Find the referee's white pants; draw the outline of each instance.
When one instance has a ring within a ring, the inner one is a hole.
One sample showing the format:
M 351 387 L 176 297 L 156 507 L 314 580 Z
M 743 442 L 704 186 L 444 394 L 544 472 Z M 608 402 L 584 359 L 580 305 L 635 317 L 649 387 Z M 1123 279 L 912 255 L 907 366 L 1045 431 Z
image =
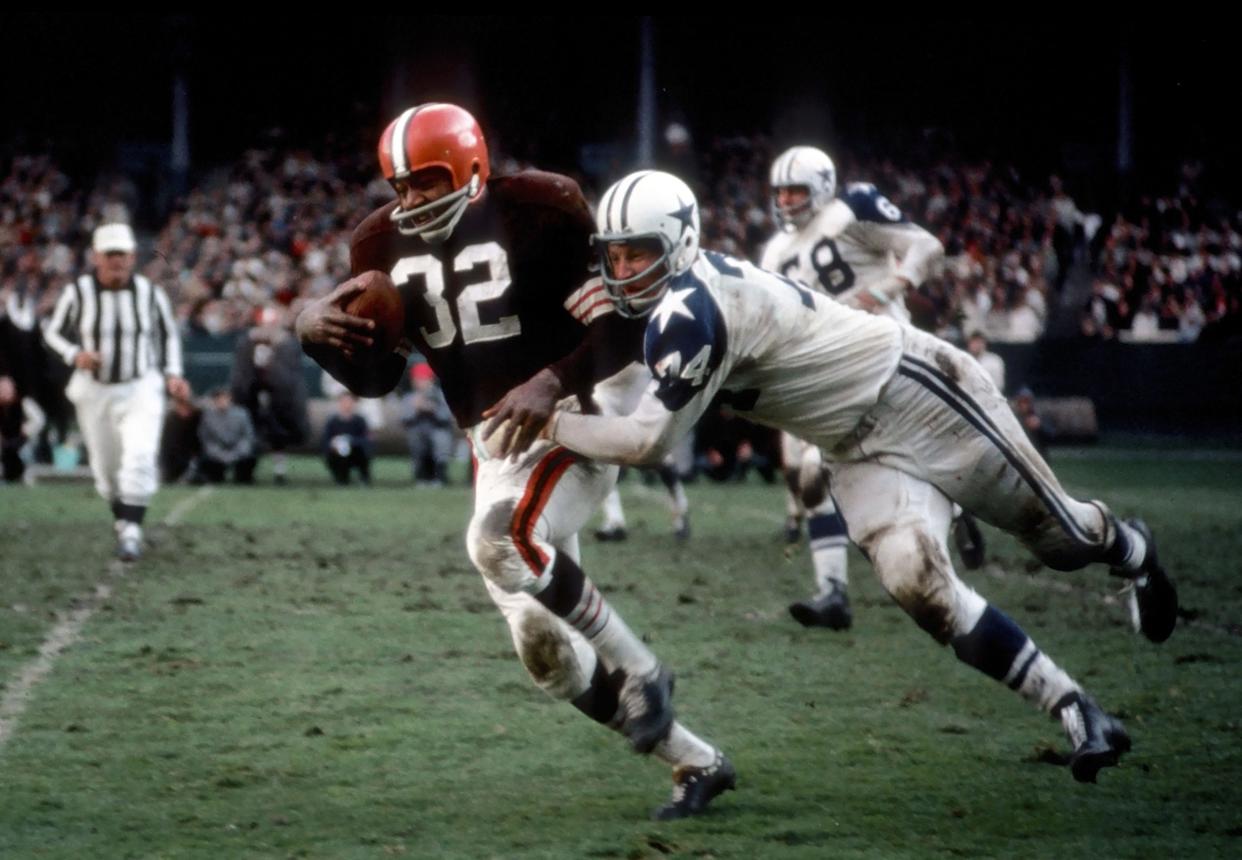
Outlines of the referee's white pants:
M 165 405 L 163 376 L 157 372 L 151 372 L 129 382 L 106 384 L 95 381 L 87 371 L 79 370 L 74 373 L 65 394 L 75 405 L 79 424 L 87 449 L 97 491 L 105 500 L 143 507 L 148 505 L 158 486 L 157 460 Z

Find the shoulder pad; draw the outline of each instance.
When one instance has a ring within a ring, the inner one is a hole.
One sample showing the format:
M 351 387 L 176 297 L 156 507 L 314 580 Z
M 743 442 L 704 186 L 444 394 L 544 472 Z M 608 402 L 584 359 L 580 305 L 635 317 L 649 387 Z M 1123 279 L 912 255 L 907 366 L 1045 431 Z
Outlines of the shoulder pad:
M 487 184 L 490 193 L 494 193 L 499 200 L 519 206 L 529 205 L 553 208 L 576 215 L 589 210 L 578 183 L 570 177 L 554 173 L 536 170 L 525 170 L 515 174 L 491 177 Z
M 859 221 L 886 223 L 900 223 L 908 220 L 899 208 L 878 191 L 874 185 L 862 182 L 849 184 L 842 199 L 851 210 Z
M 355 228 L 351 237 L 351 249 L 357 246 L 367 239 L 379 234 L 388 232 L 392 229 L 391 212 L 397 207 L 397 201 L 393 200 L 374 210 Z
M 649 319 L 644 337 L 644 358 L 656 382 L 655 394 L 670 412 L 684 407 L 706 383 L 720 365 L 727 347 L 727 333 L 718 305 L 704 284 L 690 271 L 673 280 L 667 292 Z

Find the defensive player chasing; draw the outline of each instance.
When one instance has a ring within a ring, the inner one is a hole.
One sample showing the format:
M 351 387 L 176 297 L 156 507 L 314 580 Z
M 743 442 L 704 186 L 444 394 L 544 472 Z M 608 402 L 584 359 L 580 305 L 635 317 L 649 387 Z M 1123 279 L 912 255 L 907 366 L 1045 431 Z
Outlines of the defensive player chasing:
M 389 274 L 399 288 L 405 312 L 407 348 L 416 348 L 434 369 L 457 423 L 470 433 L 478 460 L 474 512 L 466 537 L 468 553 L 508 623 L 518 655 L 538 687 L 626 735 L 635 751 L 653 753 L 674 768 L 674 799 L 655 813 L 659 818 L 679 818 L 702 811 L 714 796 L 734 785 L 734 770 L 721 753 L 673 720 L 671 675 L 607 602 L 578 565 L 578 533 L 615 481 L 617 468 L 588 462 L 559 446 L 540 441 L 518 458 L 489 458 L 478 434 L 485 409 L 500 401 L 495 412 L 524 441 L 542 427 L 558 399 L 573 395 L 588 402 L 595 383 L 624 370 L 646 373 L 640 362 L 641 327 L 615 314 L 598 278 L 589 279 L 591 214 L 575 182 L 566 177 L 534 171 L 490 178 L 488 152 L 478 124 L 467 111 L 449 104 L 425 104 L 406 110 L 387 127 L 379 143 L 379 163 L 398 198 L 369 215 L 353 233 L 350 258 L 354 276 L 374 269 Z M 343 307 L 362 289 L 355 278 L 305 309 L 297 323 L 304 350 L 356 394 L 375 397 L 392 389 L 405 371 L 406 356 L 393 353 L 374 363 L 355 358 L 370 342 L 370 321 L 344 313 Z
M 1016 536 L 1048 566 L 1065 571 L 1102 561 L 1132 580 L 1136 626 L 1152 641 L 1163 642 L 1175 628 L 1177 593 L 1157 560 L 1152 534 L 1140 520 L 1120 521 L 1100 502 L 1073 500 L 1027 441 L 1006 403 L 978 362 L 944 342 L 883 316 L 862 313 L 744 262 L 699 249 L 699 214 L 688 186 L 669 174 L 648 171 L 629 175 L 605 193 L 596 217 L 606 285 L 623 315 L 649 315 L 644 342 L 645 359 L 656 380 L 632 415 L 622 418 L 556 413 L 544 433 L 555 441 L 592 459 L 633 464 L 658 462 L 718 394 L 751 419 L 787 430 L 823 449 L 849 536 L 868 555 L 885 590 L 935 641 L 952 646 L 959 659 L 1008 685 L 1037 707 L 1059 718 L 1073 746 L 1071 769 L 1077 781 L 1093 781 L 1100 768 L 1114 765 L 1131 744 L 1121 721 L 1107 714 L 1008 617 L 961 581 L 953 570 L 946 544 L 953 500 Z
M 909 291 L 925 281 L 943 258 L 944 248 L 932 234 L 908 220 L 902 211 L 870 184 L 851 183 L 840 198 L 836 198 L 836 167 L 828 155 L 815 147 L 797 146 L 783 152 L 772 164 L 770 175 L 773 214 L 780 228 L 764 247 L 759 267 L 778 273 L 832 297 L 845 304 L 906 323 L 911 322 L 905 299 Z M 786 432 L 782 434 L 782 452 L 788 489 L 787 508 L 790 538 L 796 540 L 801 520 L 805 515 L 817 591 L 811 599 L 790 605 L 790 613 L 803 625 L 844 629 L 852 620 L 847 591 L 847 531 L 824 484 L 819 449 Z M 970 539 L 957 542 L 964 561 L 972 569 L 982 563 L 982 536 L 967 514 L 953 533 Z

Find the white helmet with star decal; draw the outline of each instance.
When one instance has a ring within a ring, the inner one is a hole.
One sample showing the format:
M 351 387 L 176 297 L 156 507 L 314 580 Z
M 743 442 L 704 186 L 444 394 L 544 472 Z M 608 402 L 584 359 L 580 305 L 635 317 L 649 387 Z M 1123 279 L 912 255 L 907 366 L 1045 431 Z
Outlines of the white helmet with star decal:
M 817 213 L 831 202 L 836 193 L 836 171 L 832 159 L 822 150 L 807 146 L 795 146 L 785 151 L 773 162 L 770 173 L 773 215 L 782 228 L 790 230 L 802 227 Z M 781 206 L 777 199 L 779 189 L 790 187 L 805 188 L 808 196 L 805 201 L 789 206 Z
M 596 216 L 597 232 L 593 240 L 601 257 L 603 281 L 619 313 L 628 317 L 640 317 L 651 311 L 662 296 L 670 279 L 687 271 L 699 255 L 700 219 L 698 205 L 693 193 L 683 181 L 668 173 L 646 170 L 630 174 L 611 186 L 603 195 Z M 610 245 L 640 247 L 648 242 L 659 257 L 637 274 L 616 274 L 609 253 Z M 659 276 L 647 283 L 656 272 Z

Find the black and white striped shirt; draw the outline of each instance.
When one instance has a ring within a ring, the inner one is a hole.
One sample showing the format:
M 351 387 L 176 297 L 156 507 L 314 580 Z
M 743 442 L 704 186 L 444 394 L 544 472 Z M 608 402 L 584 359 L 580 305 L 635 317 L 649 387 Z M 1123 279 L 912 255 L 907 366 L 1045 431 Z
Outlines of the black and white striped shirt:
M 44 330 L 45 341 L 70 367 L 81 350 L 99 352 L 102 364 L 93 374 L 98 381 L 106 383 L 127 382 L 153 369 L 168 375 L 182 376 L 181 344 L 171 306 L 165 292 L 142 275 L 134 275 L 123 288 L 112 290 L 101 288 L 93 274 L 87 273 L 66 285 Z

